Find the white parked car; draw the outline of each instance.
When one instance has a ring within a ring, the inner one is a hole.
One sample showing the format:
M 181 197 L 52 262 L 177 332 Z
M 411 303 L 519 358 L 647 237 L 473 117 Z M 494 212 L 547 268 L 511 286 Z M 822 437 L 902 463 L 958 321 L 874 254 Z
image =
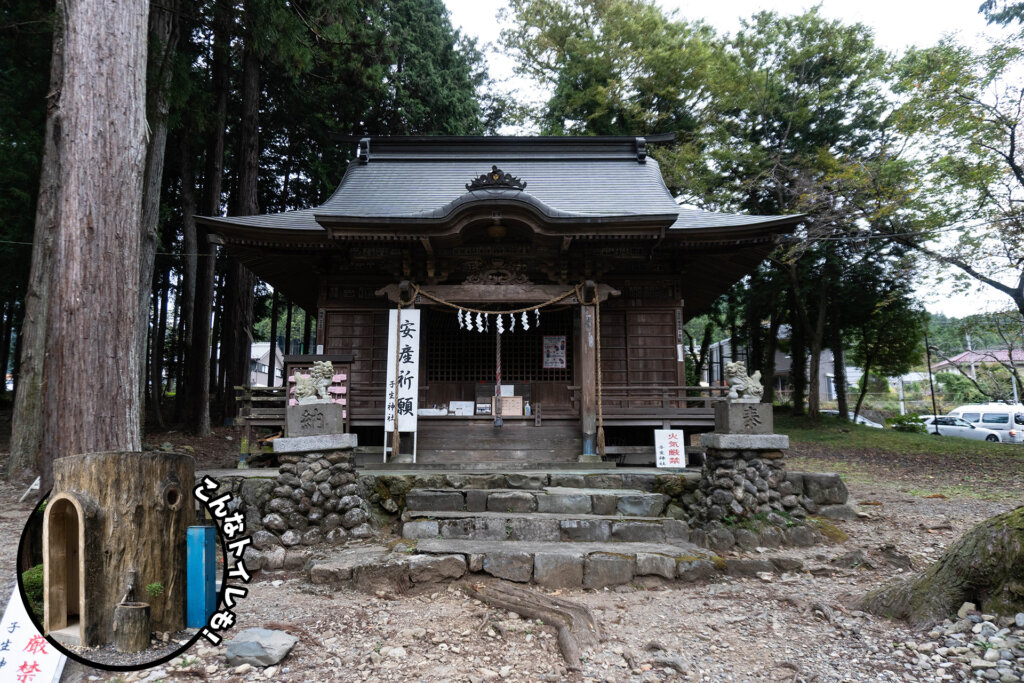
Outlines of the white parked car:
M 1008 443 L 1024 443 L 1024 405 L 1000 403 L 993 402 L 985 404 L 971 404 L 957 407 L 949 412 L 950 416 L 960 417 L 980 428 L 985 428 L 998 432 L 1001 442 Z
M 946 416 L 922 415 L 918 416 L 924 424 L 928 433 L 933 435 L 937 430 L 939 435 L 946 436 L 952 436 L 977 440 L 983 440 L 991 442 L 1001 442 L 999 432 L 985 428 L 976 426 L 959 417 L 950 415 Z

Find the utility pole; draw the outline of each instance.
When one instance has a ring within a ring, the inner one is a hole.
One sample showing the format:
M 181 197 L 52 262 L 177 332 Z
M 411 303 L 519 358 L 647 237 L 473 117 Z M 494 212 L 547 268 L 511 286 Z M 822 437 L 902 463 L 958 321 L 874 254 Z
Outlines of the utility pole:
M 928 337 L 928 319 L 925 315 L 924 326 L 924 332 L 926 347 L 926 359 L 928 367 L 928 375 L 933 411 L 933 416 L 938 417 L 938 413 L 936 405 L 932 372 L 931 353 L 931 348 Z M 935 434 L 939 434 L 937 419 L 933 419 Z
M 970 375 L 972 379 L 976 380 L 976 372 L 971 339 L 970 332 L 965 330 L 965 334 L 968 353 L 968 357 L 970 365 Z

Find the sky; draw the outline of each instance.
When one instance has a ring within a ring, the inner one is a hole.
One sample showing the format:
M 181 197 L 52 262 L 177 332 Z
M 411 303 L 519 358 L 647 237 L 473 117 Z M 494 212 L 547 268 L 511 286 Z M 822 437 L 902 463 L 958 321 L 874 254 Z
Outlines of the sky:
M 702 19 L 723 33 L 734 33 L 740 28 L 742 19 L 764 9 L 771 9 L 783 14 L 798 14 L 818 3 L 823 16 L 851 23 L 859 22 L 873 28 L 877 45 L 891 52 L 902 53 L 909 46 L 924 47 L 935 43 L 945 34 L 955 34 L 960 41 L 982 49 L 993 39 L 1006 33 L 1003 29 L 988 26 L 977 10 L 982 0 L 937 1 L 911 0 L 822 0 L 817 3 L 798 0 L 777 0 L 771 3 L 760 0 L 719 0 L 715 2 L 684 0 L 660 0 L 657 4 L 667 11 L 675 10 L 682 19 Z M 518 89 L 522 99 L 533 101 L 544 95 L 513 75 L 513 62 L 499 53 L 499 11 L 508 6 L 504 0 L 444 0 L 450 12 L 453 24 L 466 34 L 475 37 L 488 58 L 491 75 L 507 88 Z M 973 287 L 966 292 L 955 292 L 950 288 L 934 282 L 922 282 L 917 291 L 929 311 L 955 317 L 1004 308 L 1012 302 L 986 286 Z

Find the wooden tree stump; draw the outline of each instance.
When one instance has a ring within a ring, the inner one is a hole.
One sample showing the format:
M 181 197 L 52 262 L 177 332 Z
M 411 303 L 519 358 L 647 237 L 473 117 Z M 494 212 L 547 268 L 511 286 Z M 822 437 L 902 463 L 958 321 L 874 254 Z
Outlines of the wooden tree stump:
M 148 603 L 139 602 L 120 603 L 114 610 L 115 648 L 118 652 L 127 653 L 139 652 L 149 647 L 151 638 L 152 629 L 151 608 Z
M 952 545 L 929 567 L 916 575 L 898 579 L 868 593 L 861 601 L 860 608 L 871 613 L 907 621 L 916 627 L 929 626 L 953 615 L 964 602 L 973 602 L 986 612 L 1010 615 L 1024 610 L 1024 505 L 1011 511 L 988 519 L 974 527 Z
M 150 599 L 152 630 L 174 632 L 185 627 L 186 555 L 186 530 L 194 520 L 194 459 L 187 455 L 159 452 L 106 452 L 58 458 L 54 464 L 54 487 L 50 494 L 44 524 L 44 579 L 45 629 L 49 632 L 79 620 L 81 643 L 88 647 L 114 642 L 114 610 L 120 603 L 133 601 L 126 595 L 129 572 L 136 569 L 135 599 L 146 599 L 146 587 L 159 583 L 163 589 Z

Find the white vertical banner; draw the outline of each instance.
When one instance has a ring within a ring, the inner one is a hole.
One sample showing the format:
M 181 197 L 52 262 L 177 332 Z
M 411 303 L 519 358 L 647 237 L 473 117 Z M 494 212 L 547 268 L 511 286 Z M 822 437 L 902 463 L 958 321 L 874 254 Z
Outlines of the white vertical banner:
M 385 416 L 385 431 L 395 431 L 396 417 L 398 432 L 415 432 L 417 427 L 419 368 L 420 311 L 416 309 L 403 309 L 399 320 L 399 310 L 391 310 L 389 319 Z

